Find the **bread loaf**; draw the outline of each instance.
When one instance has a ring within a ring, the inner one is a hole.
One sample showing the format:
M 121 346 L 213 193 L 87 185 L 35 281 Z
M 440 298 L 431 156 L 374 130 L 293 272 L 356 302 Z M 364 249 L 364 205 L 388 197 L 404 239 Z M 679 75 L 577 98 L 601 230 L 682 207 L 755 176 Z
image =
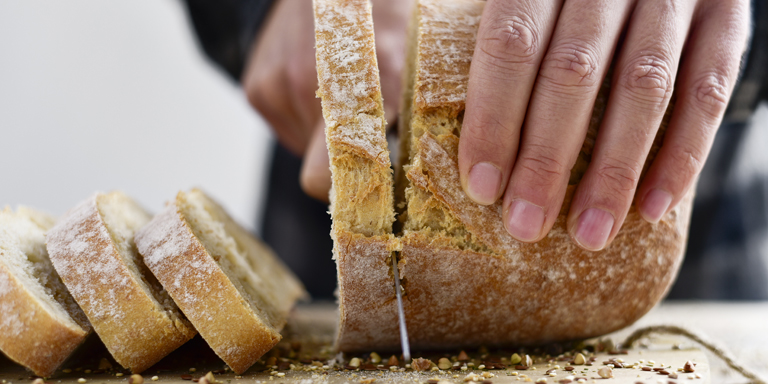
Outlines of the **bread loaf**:
M 462 192 L 456 159 L 469 71 L 479 22 L 485 2 L 474 0 L 418 0 L 411 25 L 400 131 L 401 164 L 398 168 L 395 205 L 402 208 L 399 215 L 403 228 L 395 244 L 405 296 L 405 315 L 412 347 L 433 348 L 535 344 L 593 337 L 628 326 L 659 302 L 672 283 L 682 260 L 691 210 L 692 192 L 656 225 L 644 221 L 633 206 L 615 240 L 604 251 L 590 252 L 577 247 L 567 234 L 565 220 L 575 188 L 589 163 L 592 147 L 605 109 L 610 83 L 606 79 L 595 104 L 587 138 L 572 173 L 563 207 L 551 232 L 535 245 L 515 241 L 503 228 L 501 203 L 489 206 L 477 205 Z M 379 311 L 376 319 L 366 311 L 347 313 L 344 321 L 364 324 L 354 332 L 362 342 L 355 344 L 339 343 L 340 349 L 398 348 L 398 333 L 385 324 L 397 324 L 393 289 L 382 295 L 383 287 L 392 287 L 391 271 L 345 266 L 339 263 L 340 286 L 345 274 L 365 281 L 339 292 L 342 314 L 348 302 L 363 302 Z M 332 114 L 325 89 L 353 90 L 372 86 L 368 78 L 358 78 L 359 83 L 346 84 L 331 77 L 324 86 L 322 75 L 320 86 L 327 125 Z M 360 52 L 322 56 L 318 34 L 318 68 L 339 65 L 341 58 L 363 56 Z M 661 143 L 668 118 L 668 112 L 647 162 L 651 162 Z M 359 259 L 374 247 L 359 246 L 345 256 L 350 259 Z M 351 186 L 334 179 L 334 193 L 339 195 Z M 338 340 L 342 341 L 348 337 L 342 327 Z M 317 14 L 319 25 L 334 19 L 320 20 L 324 14 Z M 357 48 L 366 46 L 360 42 L 347 46 Z M 379 287 L 367 284 L 381 281 Z M 360 172 L 358 167 L 345 172 Z M 329 139 L 331 158 L 334 150 Z
M 136 373 L 145 370 L 194 336 L 196 332 L 146 266 L 137 252 L 133 238 L 135 231 L 147 223 L 152 217 L 130 198 L 119 192 L 97 193 L 71 210 L 48 232 L 47 245 L 51 261 L 75 300 L 84 311 L 102 341 L 118 363 Z
M 221 207 L 201 191 L 182 192 L 135 235 L 136 245 L 146 264 L 217 355 L 237 373 L 242 373 L 281 340 L 280 331 L 286 323 L 286 318 L 297 299 L 305 297 L 306 293 L 298 280 L 276 257 L 268 247 L 255 239 L 232 219 Z
M 15 213 L 7 207 L 0 211 L 0 314 L 0 350 L 11 359 L 43 377 L 51 376 L 58 367 L 84 340 L 91 330 L 90 324 L 67 290 L 51 264 L 45 245 L 45 232 L 54 224 L 54 219 L 46 214 L 20 206 Z

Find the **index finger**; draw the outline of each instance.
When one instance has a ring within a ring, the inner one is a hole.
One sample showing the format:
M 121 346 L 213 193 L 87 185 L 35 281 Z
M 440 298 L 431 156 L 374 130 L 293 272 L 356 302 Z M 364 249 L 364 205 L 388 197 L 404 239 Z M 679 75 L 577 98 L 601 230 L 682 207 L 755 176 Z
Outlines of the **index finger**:
M 485 7 L 479 27 L 477 41 L 470 69 L 465 113 L 459 147 L 459 169 L 463 189 L 471 199 L 478 203 L 486 205 L 494 203 L 504 191 L 517 151 L 521 127 L 537 72 L 551 35 L 562 1 L 539 0 L 527 2 L 516 2 L 500 0 L 490 0 Z

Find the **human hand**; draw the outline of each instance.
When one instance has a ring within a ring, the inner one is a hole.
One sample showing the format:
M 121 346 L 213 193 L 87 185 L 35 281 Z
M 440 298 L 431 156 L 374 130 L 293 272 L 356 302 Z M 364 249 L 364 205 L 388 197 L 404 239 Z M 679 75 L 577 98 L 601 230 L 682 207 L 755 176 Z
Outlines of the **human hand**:
M 242 82 L 251 105 L 258 110 L 271 126 L 281 143 L 295 154 L 303 157 L 300 181 L 304 192 L 319 200 L 328 201 L 331 179 L 320 100 L 314 97 L 318 87 L 315 63 L 313 11 L 311 0 L 277 0 L 254 45 L 243 76 Z M 385 116 L 388 122 L 394 122 L 398 105 L 401 82 L 400 77 L 404 63 L 406 26 L 411 8 L 409 0 L 373 0 L 373 14 L 377 54 L 384 100 Z
M 481 204 L 492 204 L 503 196 L 503 220 L 508 232 L 516 239 L 533 243 L 545 237 L 555 222 L 563 202 L 571 170 L 582 147 L 599 87 L 616 52 L 611 92 L 589 166 L 575 192 L 567 219 L 568 230 L 575 243 L 588 250 L 601 250 L 617 235 L 636 193 L 640 215 L 649 222 L 657 222 L 682 199 L 702 169 L 735 83 L 749 32 L 749 0 L 542 0 L 520 1 L 488 0 L 482 16 L 469 78 L 466 107 L 459 148 L 459 163 L 462 185 L 469 197 Z M 672 93 L 676 85 L 676 104 L 660 150 L 638 189 L 640 174 Z M 623 32 L 625 36 L 621 47 L 616 47 Z

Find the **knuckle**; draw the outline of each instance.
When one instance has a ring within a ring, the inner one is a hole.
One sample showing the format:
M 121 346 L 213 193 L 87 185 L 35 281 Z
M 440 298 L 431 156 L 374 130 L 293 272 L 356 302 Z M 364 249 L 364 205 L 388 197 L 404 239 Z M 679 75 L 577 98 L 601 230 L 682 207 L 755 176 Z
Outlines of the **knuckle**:
M 269 90 L 273 88 L 272 82 L 273 84 L 272 76 L 267 76 L 260 74 L 252 77 L 246 82 L 244 90 L 248 101 L 254 108 L 260 111 L 263 111 L 269 108 L 270 104 L 270 92 Z
M 628 90 L 631 97 L 637 102 L 654 105 L 661 109 L 664 106 L 672 93 L 673 85 L 672 62 L 665 54 L 645 52 L 630 60 L 622 72 L 620 79 L 620 84 Z
M 692 89 L 694 95 L 693 99 L 697 108 L 711 118 L 718 119 L 724 112 L 727 106 L 728 100 L 728 82 L 726 77 L 720 73 L 710 72 L 701 77 L 694 82 Z
M 598 80 L 598 51 L 588 43 L 584 41 L 575 41 L 562 44 L 549 51 L 542 64 L 539 76 L 547 81 L 545 82 L 556 87 L 566 89 L 577 89 L 581 92 L 580 88 L 585 87 L 592 87 L 596 85 Z
M 673 179 L 679 181 L 681 185 L 687 185 L 688 182 L 694 179 L 701 170 L 704 163 L 704 154 L 699 150 L 689 147 L 674 147 L 670 149 L 670 166 L 666 168 L 666 172 L 671 172 Z
M 478 46 L 497 66 L 506 66 L 518 64 L 529 64 L 533 63 L 538 52 L 540 39 L 538 31 L 531 20 L 520 16 L 512 16 L 492 21 L 478 38 Z
M 530 174 L 526 179 L 530 183 L 537 185 L 554 185 L 561 181 L 566 173 L 567 169 L 564 162 L 558 156 L 562 151 L 551 146 L 540 144 L 534 144 L 528 143 L 525 153 L 522 153 L 517 163 L 519 167 Z
M 314 66 L 306 65 L 306 61 L 300 60 L 289 63 L 286 69 L 286 74 L 289 86 L 293 95 L 307 95 L 312 96 L 317 86 L 317 76 Z
M 631 196 L 639 180 L 639 174 L 637 164 L 614 157 L 607 157 L 602 161 L 597 170 L 597 175 L 603 187 L 609 192 L 618 196 Z

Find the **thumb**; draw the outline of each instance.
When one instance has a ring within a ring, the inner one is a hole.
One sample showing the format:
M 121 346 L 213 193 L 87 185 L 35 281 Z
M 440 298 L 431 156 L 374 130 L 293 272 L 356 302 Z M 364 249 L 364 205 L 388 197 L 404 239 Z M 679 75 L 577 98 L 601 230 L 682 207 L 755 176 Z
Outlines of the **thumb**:
M 331 186 L 331 176 L 329 158 L 325 138 L 325 127 L 322 119 L 316 127 L 304 157 L 300 175 L 300 183 L 304 192 L 311 197 L 324 202 L 329 202 L 329 193 Z

